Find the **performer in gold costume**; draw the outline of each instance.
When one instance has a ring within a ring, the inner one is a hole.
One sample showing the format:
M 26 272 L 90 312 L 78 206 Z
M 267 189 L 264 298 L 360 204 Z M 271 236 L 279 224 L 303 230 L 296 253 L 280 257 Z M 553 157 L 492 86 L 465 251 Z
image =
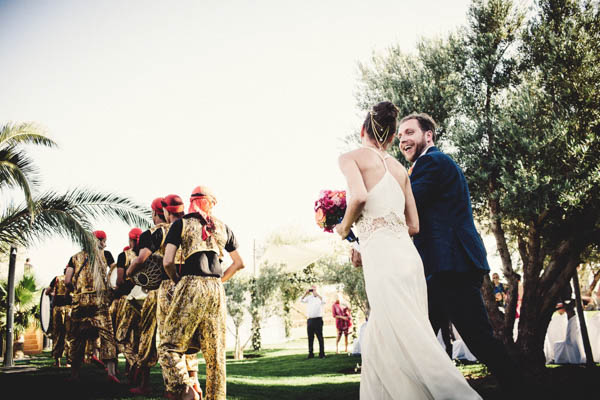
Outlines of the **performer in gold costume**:
M 237 250 L 238 244 L 233 232 L 221 221 L 212 216 L 212 209 L 217 199 L 207 187 L 196 187 L 191 195 L 189 213 L 172 224 L 167 235 L 165 254 L 163 262 L 166 272 L 176 285 L 162 329 L 164 333 L 159 348 L 159 356 L 169 398 L 199 399 L 201 395 L 194 390 L 194 383 L 187 372 L 184 354 L 201 350 L 206 362 L 206 399 L 224 400 L 226 396 L 225 344 L 226 326 L 226 312 L 225 295 L 222 283 L 231 277 L 244 266 L 242 259 Z M 224 272 L 221 265 L 224 250 L 228 252 L 233 262 Z M 176 266 L 176 252 L 180 247 L 185 261 L 183 265 Z
M 67 335 L 68 319 L 70 318 L 71 304 L 71 297 L 65 284 L 65 278 L 66 266 L 62 274 L 54 278 L 46 290 L 46 294 L 52 296 L 52 321 L 51 336 L 53 343 L 51 354 L 55 361 L 54 366 L 61 367 L 61 359 L 63 352 L 68 355 L 70 343 L 67 340 Z M 67 356 L 67 365 L 71 363 Z
M 65 278 L 65 283 L 72 291 L 73 303 L 71 317 L 71 325 L 73 340 L 70 353 L 72 362 L 71 371 L 71 380 L 77 380 L 83 360 L 86 343 L 89 339 L 100 339 L 100 345 L 98 349 L 100 358 L 106 366 L 110 382 L 120 383 L 116 375 L 115 364 L 116 354 L 116 344 L 108 311 L 109 302 L 107 280 L 107 262 L 114 263 L 111 253 L 103 251 L 106 245 L 106 234 L 102 231 L 95 231 L 94 234 L 98 242 L 98 250 L 91 264 L 89 254 L 83 251 L 72 256 L 68 265 Z
M 156 346 L 156 336 L 157 324 L 156 317 L 158 290 L 149 290 L 141 311 L 140 328 L 140 337 L 137 358 L 134 368 L 136 368 L 135 375 L 135 381 L 139 380 L 139 386 L 130 389 L 130 393 L 138 395 L 146 395 L 151 392 L 149 376 L 151 367 L 157 364 L 158 358 Z M 147 230 L 140 235 L 139 246 L 139 253 L 137 257 L 133 259 L 126 271 L 126 276 L 130 277 L 142 267 L 144 263 L 153 252 L 152 247 L 152 236 L 158 232 L 165 233 L 168 226 L 165 217 L 162 204 L 163 198 L 160 197 L 153 200 L 151 204 L 153 222 L 156 225 Z
M 141 305 L 134 299 L 128 299 L 129 294 L 135 285 L 130 279 L 124 280 L 126 270 L 137 255 L 139 238 L 142 232 L 140 228 L 132 228 L 128 234 L 129 242 L 129 246 L 125 248 L 123 252 L 119 254 L 115 267 L 117 268 L 117 288 L 114 293 L 115 315 L 115 319 L 113 325 L 118 348 L 119 352 L 124 355 L 126 362 L 126 372 L 131 382 L 133 379 L 133 366 L 136 362 L 139 343 L 140 331 L 140 327 Z

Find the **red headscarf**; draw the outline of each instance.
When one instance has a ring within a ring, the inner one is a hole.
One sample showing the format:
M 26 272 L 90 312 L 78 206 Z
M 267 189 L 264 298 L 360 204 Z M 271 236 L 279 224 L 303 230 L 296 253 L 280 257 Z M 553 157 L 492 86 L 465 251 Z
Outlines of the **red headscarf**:
M 216 198 L 211 190 L 205 186 L 197 186 L 193 191 L 190 198 L 190 204 L 188 212 L 192 213 L 196 212 L 202 215 L 206 222 L 202 229 L 202 239 L 206 241 L 211 234 L 214 231 L 215 227 L 211 217 L 212 208 L 216 203 Z
M 126 246 L 123 248 L 123 252 L 128 251 L 126 250 L 130 250 L 130 246 Z
M 142 233 L 142 231 L 141 229 L 136 227 L 137 228 L 132 228 L 129 232 L 128 237 L 129 235 L 129 239 L 134 240 L 137 242 L 139 241 L 139 238 Z
M 170 194 L 162 199 L 162 204 L 163 208 L 167 210 L 171 214 L 178 214 L 184 212 L 184 205 L 183 201 L 180 196 L 174 194 Z
M 164 215 L 162 203 L 163 199 L 162 197 L 157 197 L 159 198 L 154 199 L 151 204 L 151 209 L 157 214 L 162 216 Z
M 198 212 L 204 215 L 205 214 L 210 215 L 213 206 L 217 203 L 216 198 L 213 193 L 208 187 L 204 186 L 197 186 L 193 191 L 190 200 L 190 206 L 188 212 Z
M 107 237 L 105 232 L 101 230 L 97 230 L 93 232 L 94 236 L 99 240 L 107 239 L 105 238 Z

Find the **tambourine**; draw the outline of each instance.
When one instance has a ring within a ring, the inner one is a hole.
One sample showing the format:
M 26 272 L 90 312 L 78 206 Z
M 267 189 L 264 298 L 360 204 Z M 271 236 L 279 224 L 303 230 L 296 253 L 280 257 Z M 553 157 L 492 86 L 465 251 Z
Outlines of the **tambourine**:
M 48 334 L 51 328 L 52 324 L 52 311 L 51 296 L 47 295 L 43 289 L 40 300 L 40 309 L 39 316 L 41 329 L 42 329 L 44 333 Z
M 114 290 L 116 290 L 118 285 L 117 286 L 118 270 L 116 264 L 114 264 L 114 265 L 110 267 L 110 269 L 108 273 L 108 278 L 109 286 Z
M 140 286 L 146 290 L 155 290 L 160 286 L 163 268 L 163 258 L 157 255 L 151 255 L 144 263 L 139 271 L 133 274 L 132 278 L 135 284 Z
M 143 302 L 147 296 L 147 291 L 146 291 L 141 287 L 137 285 L 135 285 L 131 291 L 127 296 L 126 299 L 134 301 Z

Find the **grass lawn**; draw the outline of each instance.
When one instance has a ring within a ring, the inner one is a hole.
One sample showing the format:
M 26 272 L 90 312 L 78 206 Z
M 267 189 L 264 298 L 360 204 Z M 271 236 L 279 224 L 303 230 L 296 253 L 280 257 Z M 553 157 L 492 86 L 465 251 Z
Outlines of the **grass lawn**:
M 307 359 L 306 340 L 297 340 L 280 345 L 272 346 L 258 353 L 249 351 L 245 360 L 234 361 L 228 352 L 227 377 L 227 398 L 232 400 L 273 399 L 358 399 L 360 375 L 355 369 L 361 358 L 328 352 L 326 359 Z M 117 385 L 107 382 L 104 371 L 92 365 L 83 365 L 81 383 L 69 384 L 65 380 L 69 375 L 68 368 L 54 368 L 49 354 L 45 352 L 39 356 L 15 362 L 17 366 L 33 366 L 38 369 L 12 373 L 0 370 L 0 385 L 6 393 L 15 391 L 19 394 L 13 398 L 74 399 L 132 399 L 127 390 L 129 386 L 125 384 Z M 589 371 L 580 366 L 564 366 L 548 369 L 550 377 L 548 385 L 539 395 L 545 400 L 559 398 L 582 398 L 597 391 L 597 384 L 600 380 L 599 370 Z M 487 374 L 486 368 L 479 364 L 459 366 L 470 383 L 485 399 L 507 399 L 499 392 L 495 379 Z M 152 398 L 161 399 L 164 391 L 160 366 L 152 368 L 151 377 L 153 388 Z M 326 349 L 335 349 L 334 339 L 326 338 Z M 204 388 L 204 365 L 200 364 L 200 381 Z M 120 375 L 123 375 L 124 362 L 121 357 L 119 365 Z

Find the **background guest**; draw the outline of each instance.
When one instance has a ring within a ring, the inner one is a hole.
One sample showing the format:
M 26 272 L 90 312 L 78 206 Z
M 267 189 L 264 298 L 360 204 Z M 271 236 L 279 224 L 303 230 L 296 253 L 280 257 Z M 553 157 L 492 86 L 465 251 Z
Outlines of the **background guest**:
M 309 352 L 308 354 L 308 358 L 314 358 L 313 348 L 314 336 L 316 335 L 319 342 L 319 358 L 325 358 L 323 332 L 323 328 L 322 307 L 325 303 L 322 297 L 317 293 L 317 289 L 314 285 L 301 297 L 301 302 L 307 303 L 308 313 L 307 325 L 308 343 Z
M 332 306 L 332 315 L 335 320 L 337 333 L 336 342 L 336 354 L 339 354 L 339 342 L 343 333 L 345 337 L 345 352 L 348 353 L 348 337 L 349 329 L 352 325 L 351 312 L 347 305 L 342 305 L 340 301 L 341 296 L 339 294 L 338 297 Z

